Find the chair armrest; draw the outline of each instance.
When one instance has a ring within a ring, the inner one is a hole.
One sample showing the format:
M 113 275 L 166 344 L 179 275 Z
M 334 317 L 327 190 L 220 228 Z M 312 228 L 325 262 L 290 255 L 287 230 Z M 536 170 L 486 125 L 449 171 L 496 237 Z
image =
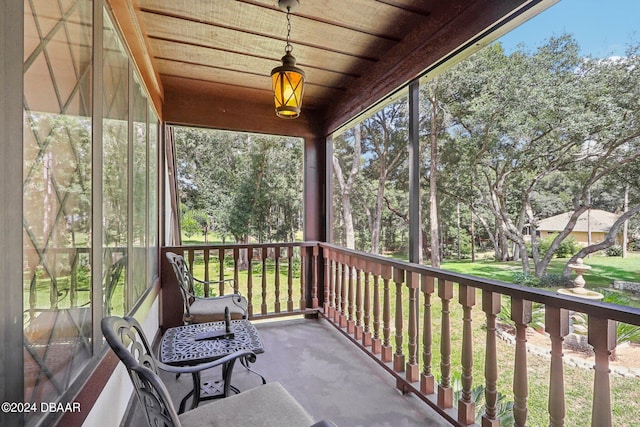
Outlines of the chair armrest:
M 168 365 L 159 361 L 157 363 L 158 368 L 170 373 L 180 374 L 195 373 L 231 362 L 235 362 L 238 358 L 247 357 L 252 364 L 256 359 L 255 353 L 249 350 L 238 350 L 238 351 L 214 361 L 199 364 L 190 366 L 178 366 Z

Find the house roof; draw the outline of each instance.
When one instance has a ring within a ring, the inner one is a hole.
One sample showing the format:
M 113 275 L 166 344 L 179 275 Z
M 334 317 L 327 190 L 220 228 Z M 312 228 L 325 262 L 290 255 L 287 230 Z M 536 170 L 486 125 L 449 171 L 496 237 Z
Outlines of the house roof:
M 615 221 L 618 219 L 619 215 L 602 210 L 595 209 L 591 209 L 584 212 L 578 219 L 573 231 L 584 232 L 590 231 L 595 232 L 608 232 Z M 570 211 L 553 216 L 539 221 L 537 229 L 540 231 L 559 232 L 563 230 L 569 221 L 569 220 L 574 211 Z

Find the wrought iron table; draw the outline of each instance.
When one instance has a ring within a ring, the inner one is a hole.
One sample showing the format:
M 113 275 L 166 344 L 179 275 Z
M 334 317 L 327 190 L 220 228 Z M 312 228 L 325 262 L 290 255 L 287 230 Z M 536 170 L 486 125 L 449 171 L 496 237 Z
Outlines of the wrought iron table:
M 230 321 L 230 330 L 234 338 L 222 339 L 202 339 L 203 336 L 215 331 L 224 331 L 226 327 L 225 321 L 180 326 L 167 329 L 161 341 L 159 352 L 159 360 L 165 364 L 177 366 L 193 365 L 216 360 L 240 350 L 250 350 L 257 354 L 264 352 L 264 346 L 258 331 L 252 323 L 245 319 Z M 226 397 L 224 390 L 224 380 L 201 382 L 199 373 L 193 375 L 194 388 L 181 400 L 179 412 L 183 412 L 188 398 L 193 396 L 192 409 L 198 405 L 200 401 L 205 400 Z M 241 359 L 243 366 L 252 372 L 248 365 L 248 360 Z M 224 365 L 222 378 L 226 378 L 226 370 L 228 366 Z M 266 381 L 260 374 L 256 373 L 265 385 Z M 235 393 L 239 392 L 236 388 L 228 385 Z

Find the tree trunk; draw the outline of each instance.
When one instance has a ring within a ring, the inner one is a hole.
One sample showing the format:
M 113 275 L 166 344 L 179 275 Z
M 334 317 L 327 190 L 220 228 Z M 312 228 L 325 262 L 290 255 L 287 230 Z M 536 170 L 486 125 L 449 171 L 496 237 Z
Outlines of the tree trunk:
M 240 270 L 248 270 L 249 265 L 249 261 L 248 250 L 246 249 L 241 249 L 239 252 L 239 261 L 238 259 L 239 266 L 238 266 Z M 235 240 L 242 244 L 247 244 L 248 242 L 248 236 L 246 235 L 242 235 L 239 240 L 237 236 Z
M 491 226 L 487 223 L 486 219 L 479 215 L 476 216 L 489 236 L 490 241 L 491 240 L 494 250 L 494 260 L 501 260 L 501 255 L 499 241 L 496 233 L 493 232 Z
M 457 238 L 457 259 L 460 260 L 461 258 L 461 224 L 460 203 L 458 200 L 456 203 L 456 216 Z
M 536 277 L 541 277 L 546 271 L 548 265 L 551 260 L 553 255 L 559 247 L 561 242 L 569 235 L 575 226 L 576 223 L 581 214 L 585 212 L 588 208 L 588 206 L 584 205 L 575 210 L 564 229 L 555 237 L 547 251 L 540 261 L 535 266 L 535 273 Z
M 380 242 L 381 220 L 386 180 L 386 176 L 381 176 L 379 181 L 377 193 L 376 201 L 374 209 L 372 221 L 371 236 L 371 252 L 374 254 L 380 254 Z
M 353 218 L 351 206 L 351 201 L 349 196 L 343 194 L 342 200 L 343 212 L 343 217 L 345 224 L 345 239 L 346 247 L 350 249 L 355 249 L 355 235 L 353 223 Z
M 470 232 L 471 244 L 471 262 L 474 263 L 475 261 L 475 217 L 474 219 L 475 214 L 474 209 L 472 203 L 471 210 Z
M 424 261 L 424 259 L 431 259 L 431 247 L 429 241 L 429 237 L 424 227 L 421 226 L 421 245 L 424 256 L 424 257 L 422 261 Z
M 500 252 L 500 261 L 508 261 L 510 252 L 509 249 L 509 242 L 506 235 L 504 228 L 504 224 L 502 223 L 498 225 L 497 235 Z
M 535 270 L 538 270 L 537 266 L 540 262 L 539 249 L 539 245 L 537 231 L 537 222 L 533 216 L 532 210 L 529 213 L 529 220 L 530 230 L 531 244 L 532 258 Z
M 628 233 L 628 219 L 623 222 L 622 248 L 622 259 L 627 257 Z M 625 187 L 624 202 L 624 212 L 627 212 L 629 209 L 629 186 L 628 183 Z
M 602 242 L 582 248 L 579 252 L 572 257 L 565 266 L 562 275 L 569 278 L 571 270 L 567 265 L 574 263 L 579 258 L 583 258 L 587 255 L 607 248 L 613 245 L 619 230 L 623 223 L 629 219 L 632 216 L 640 212 L 640 203 L 625 212 L 616 220 Z
M 343 217 L 345 225 L 345 243 L 347 248 L 355 249 L 355 233 L 353 223 L 353 218 L 351 200 L 351 195 L 355 180 L 360 170 L 361 144 L 361 129 L 359 125 L 354 126 L 354 149 L 353 160 L 350 173 L 346 180 L 345 180 L 341 166 L 338 158 L 334 155 L 332 159 L 335 174 L 340 188 L 340 192 L 343 211 Z

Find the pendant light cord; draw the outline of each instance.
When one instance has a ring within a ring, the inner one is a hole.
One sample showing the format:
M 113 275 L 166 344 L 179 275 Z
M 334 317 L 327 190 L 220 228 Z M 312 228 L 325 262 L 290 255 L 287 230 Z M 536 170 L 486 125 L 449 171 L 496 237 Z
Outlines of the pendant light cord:
M 286 13 L 287 21 L 287 34 L 285 50 L 286 54 L 291 52 L 293 48 L 290 42 L 291 23 L 290 16 L 290 9 L 291 9 L 288 5 L 287 10 L 287 15 Z

